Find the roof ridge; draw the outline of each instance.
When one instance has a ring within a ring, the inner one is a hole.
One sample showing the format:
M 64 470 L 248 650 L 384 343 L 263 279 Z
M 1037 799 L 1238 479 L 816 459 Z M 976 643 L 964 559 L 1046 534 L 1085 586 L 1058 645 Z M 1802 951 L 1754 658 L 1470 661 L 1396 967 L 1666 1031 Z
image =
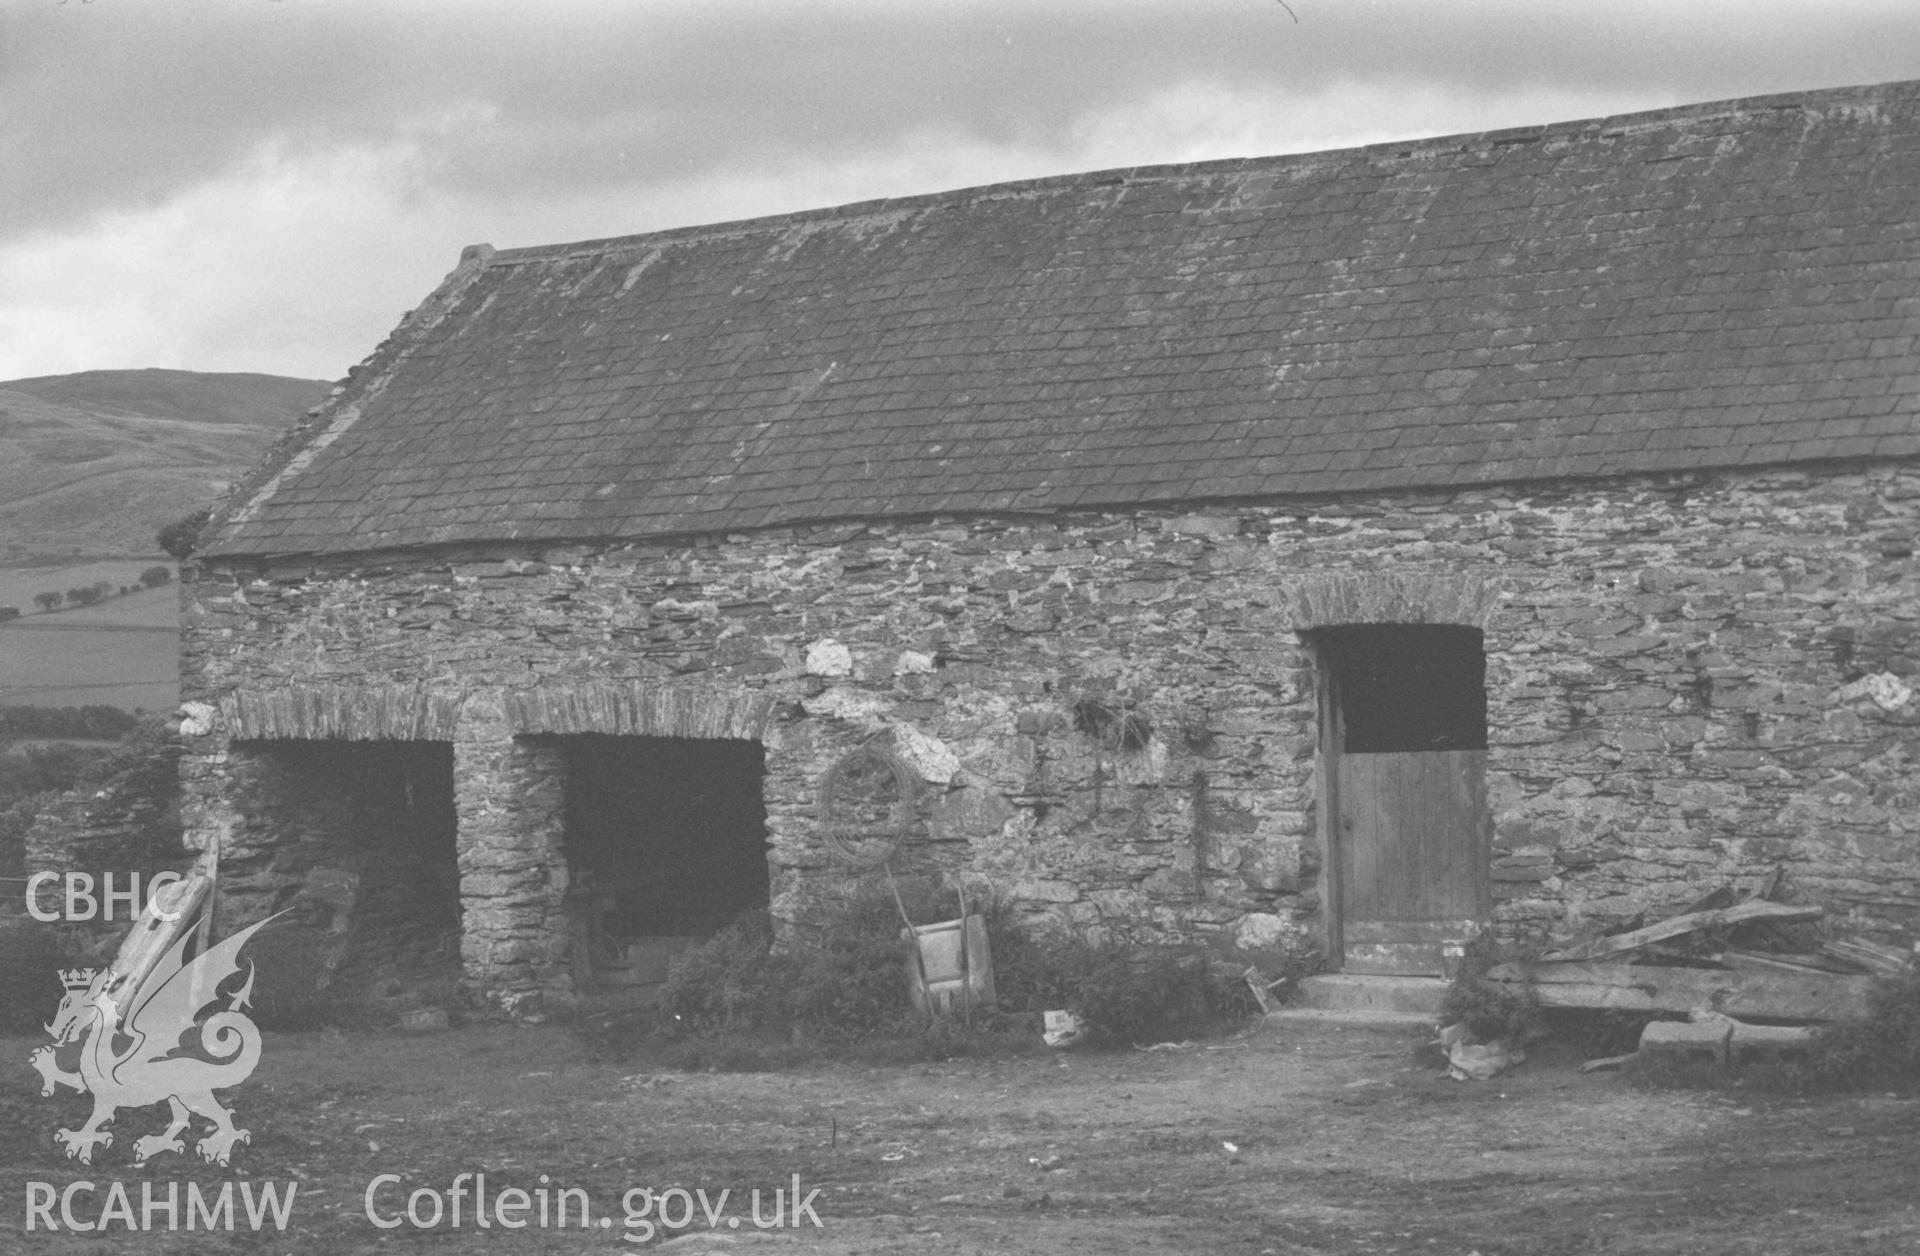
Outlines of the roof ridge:
M 1540 124 L 1381 141 L 1364 145 L 1186 162 L 1103 168 L 866 200 L 711 223 L 699 223 L 616 236 L 498 249 L 484 244 L 468 246 L 468 250 L 487 249 L 487 267 L 537 262 L 574 255 L 592 255 L 671 242 L 734 237 L 817 223 L 849 221 L 946 205 L 1001 199 L 1080 186 L 1125 185 L 1174 178 L 1334 160 L 1350 161 L 1389 153 L 1398 159 L 1492 148 L 1565 134 L 1635 130 L 1818 104 L 1839 105 L 1891 96 L 1920 97 L 1920 78 L 1728 98 Z

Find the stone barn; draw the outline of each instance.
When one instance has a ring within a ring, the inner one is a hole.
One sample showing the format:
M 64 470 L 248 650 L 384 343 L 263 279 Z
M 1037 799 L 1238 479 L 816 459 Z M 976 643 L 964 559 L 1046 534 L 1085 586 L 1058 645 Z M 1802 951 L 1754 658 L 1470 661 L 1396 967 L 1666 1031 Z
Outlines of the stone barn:
M 190 846 L 220 842 L 228 924 L 309 899 L 315 927 L 352 934 L 364 968 L 439 964 L 497 1000 L 636 979 L 665 952 L 760 904 L 788 929 L 861 872 L 834 854 L 898 840 L 897 868 L 957 871 L 1042 925 L 1119 937 L 1317 951 L 1347 972 L 1434 972 L 1441 942 L 1475 921 L 1514 939 L 1572 937 L 1774 876 L 1854 937 L 1906 946 L 1920 919 L 1920 83 L 1894 83 L 1331 152 L 1086 174 L 545 248 L 467 248 L 455 269 L 215 513 L 186 584 L 183 816 Z

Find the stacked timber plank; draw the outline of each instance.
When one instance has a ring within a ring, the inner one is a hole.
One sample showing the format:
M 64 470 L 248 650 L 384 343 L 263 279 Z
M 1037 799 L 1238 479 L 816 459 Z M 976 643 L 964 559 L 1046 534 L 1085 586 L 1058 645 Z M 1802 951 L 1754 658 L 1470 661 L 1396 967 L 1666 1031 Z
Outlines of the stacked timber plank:
M 1498 964 L 1486 974 L 1490 981 L 1529 986 L 1543 1008 L 1612 1010 L 1656 1016 L 1687 1016 L 1687 1021 L 1654 1021 L 1642 1035 L 1641 1050 L 1702 1051 L 1725 1063 L 1746 1054 L 1804 1047 L 1812 1033 L 1806 1026 L 1867 1017 L 1877 978 L 1909 972 L 1913 955 L 1876 943 L 1820 941 L 1806 928 L 1825 914 L 1817 905 L 1772 902 L 1763 895 L 1740 901 L 1722 890 L 1683 913 L 1640 928 L 1569 944 L 1529 962 Z
M 1492 980 L 1531 984 L 1541 1007 L 1681 1014 L 1703 1006 L 1727 1015 L 1786 1021 L 1821 1022 L 1865 1017 L 1872 977 L 1816 973 L 1773 973 L 1686 966 L 1542 962 L 1530 965 L 1502 964 L 1488 973 Z

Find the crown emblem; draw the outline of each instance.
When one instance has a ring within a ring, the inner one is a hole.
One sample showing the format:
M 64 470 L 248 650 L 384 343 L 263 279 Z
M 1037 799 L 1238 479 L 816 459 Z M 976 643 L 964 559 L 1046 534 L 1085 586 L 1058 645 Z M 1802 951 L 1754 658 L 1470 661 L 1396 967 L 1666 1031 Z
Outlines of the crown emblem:
M 59 970 L 59 975 L 64 987 L 69 990 L 83 990 L 88 988 L 99 970 L 92 968 L 79 968 L 70 970 Z

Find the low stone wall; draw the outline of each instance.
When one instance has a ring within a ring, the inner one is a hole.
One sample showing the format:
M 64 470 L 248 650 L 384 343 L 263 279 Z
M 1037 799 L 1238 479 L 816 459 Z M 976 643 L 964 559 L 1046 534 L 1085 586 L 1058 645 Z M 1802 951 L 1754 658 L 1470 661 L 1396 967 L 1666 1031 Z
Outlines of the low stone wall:
M 177 763 L 181 750 L 174 738 L 153 721 L 116 745 L 109 756 L 72 791 L 42 798 L 24 835 L 23 874 L 81 872 L 93 877 L 97 896 L 105 892 L 104 877 L 112 875 L 118 893 L 127 894 L 136 877 L 142 893 L 157 873 L 182 871 L 188 863 L 176 801 Z M 96 912 L 87 930 L 103 936 L 124 934 L 135 911 L 124 897 L 112 905 L 112 920 L 106 919 L 104 899 L 90 909 L 82 902 L 79 910 Z M 36 904 L 42 912 L 64 912 L 63 881 L 41 885 Z M 16 900 L 7 907 L 21 911 L 25 904 Z
M 454 741 L 468 971 L 492 986 L 564 988 L 556 773 L 521 736 L 559 731 L 757 737 L 764 743 L 775 914 L 797 920 L 817 895 L 846 881 L 819 834 L 819 783 L 839 756 L 880 737 L 920 780 L 910 833 L 921 860 L 971 871 L 1037 920 L 1087 930 L 1289 947 L 1313 945 L 1322 911 L 1314 813 L 1315 677 L 1298 633 L 1338 622 L 1465 622 L 1485 630 L 1498 925 L 1511 937 L 1594 929 L 1784 867 L 1791 887 L 1833 908 L 1843 929 L 1901 939 L 1920 923 L 1920 583 L 1920 469 L 1877 467 L 1712 478 L 1703 476 L 1165 512 L 856 523 L 647 544 L 516 547 L 188 572 L 186 686 L 193 709 L 182 772 L 189 839 L 237 825 L 231 740 L 250 734 L 362 735 L 407 721 Z M 1125 745 L 1089 729 L 1081 703 L 1139 717 Z M 377 694 L 385 715 L 329 714 L 315 692 Z

